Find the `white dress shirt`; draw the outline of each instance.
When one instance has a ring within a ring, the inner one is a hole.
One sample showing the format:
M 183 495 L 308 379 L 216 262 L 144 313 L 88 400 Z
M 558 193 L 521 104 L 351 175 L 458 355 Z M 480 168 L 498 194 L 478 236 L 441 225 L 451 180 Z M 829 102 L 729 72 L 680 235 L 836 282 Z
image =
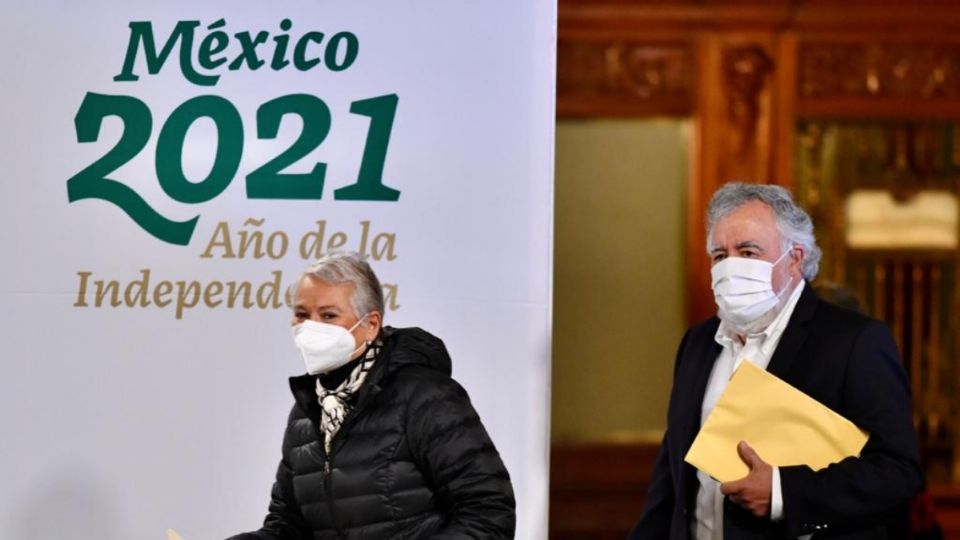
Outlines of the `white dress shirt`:
M 713 366 L 703 398 L 701 413 L 701 427 L 725 390 L 733 373 L 743 360 L 747 360 L 762 369 L 766 369 L 806 284 L 801 280 L 795 288 L 781 310 L 764 331 L 746 336 L 745 343 L 741 343 L 737 335 L 724 322 L 720 323 L 714 340 L 723 347 Z M 696 499 L 695 519 L 691 524 L 693 536 L 696 540 L 723 540 L 723 496 L 720 490 L 720 484 L 702 471 L 697 471 L 699 486 Z M 779 469 L 773 466 L 771 498 L 771 519 L 777 521 L 782 518 L 783 508 Z

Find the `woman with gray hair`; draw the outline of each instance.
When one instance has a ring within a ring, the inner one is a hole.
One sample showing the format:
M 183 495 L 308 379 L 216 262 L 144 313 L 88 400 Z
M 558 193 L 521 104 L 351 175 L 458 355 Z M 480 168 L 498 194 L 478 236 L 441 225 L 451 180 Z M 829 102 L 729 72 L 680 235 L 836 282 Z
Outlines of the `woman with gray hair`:
M 356 253 L 332 254 L 311 264 L 296 282 L 292 335 L 308 373 L 289 379 L 295 402 L 289 417 L 267 517 L 261 530 L 235 536 L 230 540 L 409 539 L 441 538 L 513 538 L 515 523 L 515 503 L 508 473 L 463 388 L 451 378 L 451 360 L 441 340 L 418 328 L 396 329 L 382 326 L 385 304 L 379 280 L 365 260 Z

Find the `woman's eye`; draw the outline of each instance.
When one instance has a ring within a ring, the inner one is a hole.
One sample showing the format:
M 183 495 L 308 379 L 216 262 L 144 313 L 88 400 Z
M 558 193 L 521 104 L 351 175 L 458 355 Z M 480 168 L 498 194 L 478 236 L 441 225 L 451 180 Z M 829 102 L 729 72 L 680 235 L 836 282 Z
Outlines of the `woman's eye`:
M 331 312 L 326 312 L 320 315 L 323 320 L 333 320 L 337 318 L 338 314 Z

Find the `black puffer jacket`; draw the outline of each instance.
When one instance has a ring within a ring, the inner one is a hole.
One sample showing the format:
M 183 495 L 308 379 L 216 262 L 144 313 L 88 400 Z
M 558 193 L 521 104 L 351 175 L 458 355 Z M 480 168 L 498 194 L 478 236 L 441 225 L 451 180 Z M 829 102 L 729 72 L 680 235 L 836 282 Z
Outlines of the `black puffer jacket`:
M 384 346 L 372 372 L 358 394 L 356 405 L 333 440 L 330 456 L 326 456 L 319 428 L 320 409 L 315 392 L 315 377 L 306 375 L 289 379 L 296 402 L 290 414 L 269 510 L 262 530 L 235 536 L 231 540 L 384 539 L 466 538 L 489 539 L 514 537 L 515 503 L 508 473 L 463 388 L 451 378 L 451 360 L 441 340 L 418 328 L 383 329 Z

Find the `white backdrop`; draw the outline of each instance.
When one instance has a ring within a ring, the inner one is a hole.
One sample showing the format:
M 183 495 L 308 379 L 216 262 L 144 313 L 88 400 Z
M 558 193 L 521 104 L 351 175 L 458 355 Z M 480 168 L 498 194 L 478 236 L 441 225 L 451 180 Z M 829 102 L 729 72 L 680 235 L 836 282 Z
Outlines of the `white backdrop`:
M 0 164 L 1 229 L 0 300 L 0 537 L 19 539 L 160 539 L 171 526 L 190 540 L 219 538 L 258 527 L 265 513 L 290 399 L 286 378 L 303 370 L 291 341 L 287 307 L 274 307 L 288 284 L 307 263 L 299 248 L 304 235 L 324 224 L 323 253 L 331 244 L 345 250 L 365 248 L 382 281 L 394 287 L 386 324 L 423 327 L 444 339 L 454 359 L 454 377 L 465 385 L 511 472 L 518 501 L 518 538 L 545 538 L 548 446 L 554 87 L 556 6 L 553 0 L 286 1 L 205 2 L 0 0 Z M 317 162 L 327 164 L 321 192 L 315 177 L 295 179 L 292 191 L 313 190 L 306 199 L 248 197 L 248 175 L 289 148 L 303 131 L 314 137 L 282 173 L 309 173 Z M 317 97 L 329 108 L 329 132 L 323 138 L 324 107 L 308 97 L 309 119 L 285 114 L 273 139 L 256 112 L 263 104 L 293 93 Z M 336 199 L 333 191 L 356 183 L 364 156 L 370 163 L 366 180 L 400 191 L 397 201 Z M 134 199 L 173 223 L 197 219 L 194 231 L 165 242 L 163 227 L 136 222 Z M 149 48 L 134 39 L 135 62 L 124 68 L 133 22 L 150 23 L 159 68 L 148 73 Z M 378 99 L 376 112 L 350 112 L 353 103 L 392 94 L 398 96 L 392 124 L 389 97 Z M 367 136 L 390 134 L 385 155 Z M 162 64 L 163 48 L 177 27 L 186 30 L 173 39 Z M 227 302 L 230 287 L 240 287 L 239 301 Z M 251 289 L 248 305 L 243 305 L 243 286 Z M 338 33 L 331 57 L 324 51 Z M 87 93 L 136 98 L 98 98 Z M 300 41 L 300 69 L 294 63 Z

